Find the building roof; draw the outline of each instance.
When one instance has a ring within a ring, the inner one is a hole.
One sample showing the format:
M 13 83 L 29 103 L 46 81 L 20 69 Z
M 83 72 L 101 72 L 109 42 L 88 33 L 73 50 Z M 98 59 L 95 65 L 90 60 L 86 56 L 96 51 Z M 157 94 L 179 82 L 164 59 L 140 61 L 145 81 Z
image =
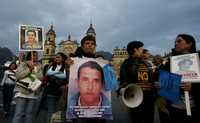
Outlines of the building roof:
M 67 40 L 63 40 L 58 44 L 60 45 L 73 44 L 77 44 L 78 46 L 78 44 L 77 40 L 72 41 L 71 39 L 71 35 L 69 35 Z

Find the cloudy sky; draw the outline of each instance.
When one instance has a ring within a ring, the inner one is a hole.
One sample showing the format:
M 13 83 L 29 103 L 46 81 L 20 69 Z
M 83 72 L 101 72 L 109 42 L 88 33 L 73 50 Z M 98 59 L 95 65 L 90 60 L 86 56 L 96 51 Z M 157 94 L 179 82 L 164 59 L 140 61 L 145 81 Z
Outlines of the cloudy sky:
M 68 35 L 71 34 L 72 39 L 79 42 L 84 35 L 89 26 L 91 20 L 97 33 L 97 50 L 102 50 L 111 52 L 116 47 L 125 47 L 129 41 L 136 40 L 140 40 L 144 42 L 146 48 L 150 50 L 152 54 L 168 52 L 174 45 L 174 41 L 178 33 L 188 33 L 194 36 L 197 41 L 197 47 L 200 48 L 200 1 L 198 0 L 122 0 L 0 0 L 0 43 L 1 47 L 8 47 L 14 52 L 18 52 L 18 28 L 19 24 L 39 25 L 44 27 L 45 33 L 53 23 L 57 35 L 56 40 L 57 44 L 62 40 L 67 39 Z

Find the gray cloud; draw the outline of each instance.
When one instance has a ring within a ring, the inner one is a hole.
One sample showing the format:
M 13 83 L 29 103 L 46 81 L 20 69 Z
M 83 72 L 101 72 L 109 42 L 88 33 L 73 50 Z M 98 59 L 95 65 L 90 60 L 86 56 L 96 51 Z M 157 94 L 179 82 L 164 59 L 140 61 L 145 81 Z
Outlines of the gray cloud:
M 200 27 L 199 23 L 200 19 L 198 15 L 200 11 L 200 1 L 196 0 L 192 2 L 187 0 L 172 0 L 164 1 L 156 0 L 152 1 L 146 0 L 138 1 L 140 0 L 125 0 L 121 1 L 111 0 L 62 0 L 57 1 L 53 0 L 20 0 L 16 1 L 6 0 L 2 0 L 0 6 L 0 14 L 1 18 L 0 23 L 0 41 L 1 46 L 6 46 L 13 50 L 14 52 L 18 50 L 18 24 L 24 24 L 39 25 L 44 26 L 46 32 L 49 28 L 50 24 L 53 23 L 57 34 L 57 43 L 59 43 L 61 39 L 67 39 L 68 34 L 71 34 L 73 39 L 80 41 L 84 35 L 91 21 L 92 21 L 95 27 L 97 35 L 97 43 L 98 45 L 97 50 L 113 51 L 111 50 L 117 46 L 122 47 L 126 46 L 129 41 L 136 40 L 140 40 L 144 42 L 146 47 L 153 53 L 170 51 L 173 46 L 177 34 L 182 33 L 188 33 L 193 35 L 197 41 L 197 47 L 199 48 Z

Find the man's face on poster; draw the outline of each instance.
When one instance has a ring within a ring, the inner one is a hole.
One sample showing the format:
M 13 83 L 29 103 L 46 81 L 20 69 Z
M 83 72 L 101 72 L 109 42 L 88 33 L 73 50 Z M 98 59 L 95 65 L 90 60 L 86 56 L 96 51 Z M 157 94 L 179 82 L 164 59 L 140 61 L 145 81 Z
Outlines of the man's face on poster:
M 82 67 L 80 71 L 80 75 L 78 81 L 78 86 L 80 90 L 80 99 L 81 105 L 92 106 L 97 103 L 99 102 L 100 98 L 100 96 L 103 85 L 102 83 L 103 83 L 101 72 L 94 68 L 86 67 Z
M 188 60 L 182 60 L 184 61 L 180 61 L 178 64 L 178 66 L 181 68 L 179 69 L 185 70 L 189 70 L 192 64 L 193 64 L 192 61 Z
M 36 35 L 34 31 L 28 31 L 27 34 L 28 42 L 31 43 L 35 42 Z

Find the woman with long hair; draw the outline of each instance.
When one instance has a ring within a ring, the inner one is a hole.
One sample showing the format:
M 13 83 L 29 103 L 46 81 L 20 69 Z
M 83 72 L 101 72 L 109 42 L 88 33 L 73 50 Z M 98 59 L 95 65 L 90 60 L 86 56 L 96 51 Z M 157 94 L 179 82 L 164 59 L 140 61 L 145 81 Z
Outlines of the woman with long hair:
M 67 75 L 68 73 L 66 71 L 65 60 L 68 58 L 63 53 L 59 52 L 58 54 L 57 52 L 55 59 L 53 63 L 49 68 L 47 71 L 48 82 L 47 87 L 47 103 L 48 111 L 47 122 L 49 123 L 52 116 L 52 114 L 56 112 L 56 106 L 60 97 L 61 97 L 62 93 L 61 86 L 66 85 L 67 83 Z

